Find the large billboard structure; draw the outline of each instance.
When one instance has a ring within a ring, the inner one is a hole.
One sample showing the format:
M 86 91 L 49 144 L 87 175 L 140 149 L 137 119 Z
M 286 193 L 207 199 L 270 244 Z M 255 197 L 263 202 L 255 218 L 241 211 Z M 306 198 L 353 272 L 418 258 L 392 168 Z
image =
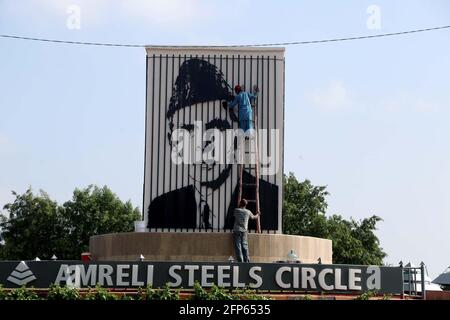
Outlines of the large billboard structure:
M 236 156 L 228 156 L 236 149 L 238 136 L 231 134 L 239 128 L 239 111 L 229 107 L 235 93 L 234 88 L 239 85 L 246 91 L 255 93 L 257 97 L 254 101 L 254 117 L 257 136 L 258 156 L 260 169 L 257 176 L 258 186 L 261 231 L 267 233 L 281 233 L 284 111 L 284 48 L 185 47 L 147 47 L 146 128 L 143 213 L 148 231 L 190 232 L 194 231 L 223 232 L 231 229 L 233 225 L 233 211 L 240 196 L 240 188 L 255 176 L 254 172 L 244 169 L 241 175 Z M 208 152 L 214 156 L 213 162 L 203 157 Z M 180 151 L 181 142 L 191 142 Z M 249 208 L 255 212 L 256 206 L 250 203 Z M 249 229 L 255 229 L 255 224 L 250 224 Z M 214 157 L 220 153 L 225 157 Z M 249 144 L 249 140 L 239 140 Z M 211 144 L 216 148 L 211 151 Z

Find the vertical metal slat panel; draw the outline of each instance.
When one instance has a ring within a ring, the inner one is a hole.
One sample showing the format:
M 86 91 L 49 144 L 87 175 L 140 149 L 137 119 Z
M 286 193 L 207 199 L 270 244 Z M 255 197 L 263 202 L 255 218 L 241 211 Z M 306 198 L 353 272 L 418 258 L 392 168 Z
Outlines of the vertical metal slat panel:
M 209 181 L 220 173 L 228 165 L 224 164 L 218 164 L 211 170 L 206 170 L 185 164 L 181 165 L 173 165 L 171 161 L 171 152 L 166 115 L 175 83 L 181 66 L 186 61 L 193 58 L 189 55 L 171 52 L 169 49 L 162 54 L 149 56 L 146 65 L 147 72 L 146 81 L 146 133 L 143 213 L 146 218 L 149 204 L 154 199 L 167 193 L 196 183 L 195 181 Z M 268 129 L 266 139 L 272 147 L 267 148 L 268 155 L 273 157 L 274 165 L 280 167 L 276 175 L 267 175 L 260 177 L 268 182 L 279 186 L 279 204 L 281 209 L 282 153 L 281 149 L 277 159 L 271 152 L 277 149 L 276 141 L 270 134 L 270 129 L 283 129 L 284 112 L 283 108 L 284 100 L 284 70 L 284 59 L 279 59 L 276 55 L 272 56 L 256 53 L 254 54 L 239 54 L 229 53 L 217 55 L 201 55 L 201 59 L 215 66 L 223 75 L 228 84 L 231 92 L 236 84 L 240 84 L 248 91 L 252 91 L 253 85 L 257 85 L 260 90 L 256 106 L 259 129 Z M 204 187 L 199 188 L 210 209 L 209 223 L 211 227 L 204 231 L 222 231 L 230 205 L 235 206 L 232 199 L 238 180 L 238 169 L 236 163 L 232 168 L 230 176 L 219 189 L 214 190 Z M 238 129 L 238 123 L 232 121 L 228 114 L 228 110 L 222 108 L 220 101 L 206 101 L 201 103 L 200 114 L 195 107 L 195 115 L 191 107 L 181 109 L 174 117 L 174 123 L 192 122 L 196 120 L 221 118 L 228 120 L 234 129 Z M 197 228 L 184 231 L 202 231 L 202 211 L 204 202 L 197 211 Z M 280 219 L 278 229 L 281 230 Z M 224 140 L 223 144 L 231 142 Z M 283 139 L 283 130 L 280 138 Z M 173 231 L 168 228 L 163 230 Z

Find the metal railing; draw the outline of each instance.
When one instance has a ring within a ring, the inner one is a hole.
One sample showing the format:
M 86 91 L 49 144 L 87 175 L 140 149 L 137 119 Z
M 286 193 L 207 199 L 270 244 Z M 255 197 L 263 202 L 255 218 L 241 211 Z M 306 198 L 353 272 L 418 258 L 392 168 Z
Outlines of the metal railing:
M 407 297 L 426 299 L 426 283 L 425 279 L 426 275 L 425 270 L 425 264 L 422 262 L 419 267 L 409 267 L 403 266 L 403 262 L 400 262 L 400 266 L 403 271 L 403 289 L 402 298 Z

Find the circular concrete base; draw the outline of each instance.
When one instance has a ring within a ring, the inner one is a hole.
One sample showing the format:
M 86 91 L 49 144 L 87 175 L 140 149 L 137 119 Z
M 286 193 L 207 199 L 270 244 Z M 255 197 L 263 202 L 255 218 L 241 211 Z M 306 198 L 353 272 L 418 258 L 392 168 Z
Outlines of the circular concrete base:
M 179 233 L 171 232 L 144 232 L 142 233 L 122 233 L 98 235 L 90 238 L 90 252 L 93 259 L 98 261 L 117 260 L 121 261 L 128 260 L 137 260 L 141 254 L 149 261 L 218 262 L 226 262 L 230 256 L 234 256 L 232 233 L 194 232 Z M 276 234 L 263 234 L 249 233 L 249 241 L 250 261 L 255 262 L 267 263 L 287 259 L 287 253 L 293 249 L 302 263 L 316 263 L 320 257 L 323 264 L 332 264 L 332 240 L 300 236 Z

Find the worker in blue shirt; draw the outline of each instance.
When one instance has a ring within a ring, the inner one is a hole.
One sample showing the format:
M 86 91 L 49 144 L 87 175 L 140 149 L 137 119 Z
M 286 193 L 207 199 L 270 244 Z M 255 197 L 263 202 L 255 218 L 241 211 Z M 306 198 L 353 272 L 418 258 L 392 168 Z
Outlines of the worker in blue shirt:
M 229 108 L 231 109 L 238 105 L 239 109 L 239 128 L 246 132 L 247 130 L 254 129 L 253 124 L 253 112 L 251 104 L 251 99 L 256 99 L 257 95 L 257 88 L 255 88 L 255 94 L 250 93 L 242 90 L 241 86 L 236 84 L 235 89 L 236 96 L 233 101 L 229 104 Z

